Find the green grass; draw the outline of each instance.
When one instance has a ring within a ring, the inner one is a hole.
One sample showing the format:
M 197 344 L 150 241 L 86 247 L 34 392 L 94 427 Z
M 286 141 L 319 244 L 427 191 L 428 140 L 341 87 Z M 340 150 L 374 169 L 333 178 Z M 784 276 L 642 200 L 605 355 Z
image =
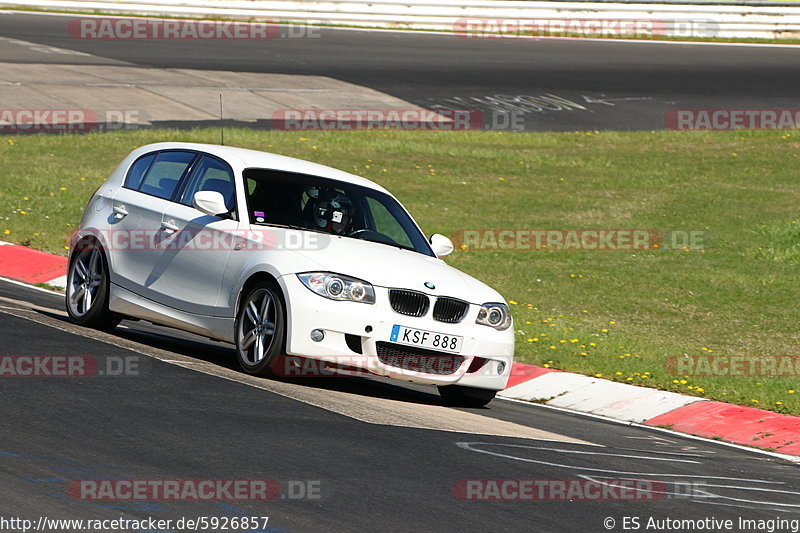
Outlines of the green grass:
M 798 301 L 800 222 L 800 135 L 796 132 L 726 132 L 552 133 L 358 131 L 354 132 L 291 132 L 227 130 L 228 143 L 309 159 L 369 177 L 395 192 L 427 233 L 451 234 L 464 229 L 639 229 L 703 231 L 705 249 L 658 248 L 645 251 L 525 251 L 457 250 L 446 261 L 495 287 L 511 302 L 517 331 L 517 360 L 612 379 L 800 415 L 800 387 L 800 378 L 672 376 L 666 362 L 671 358 L 687 355 L 800 355 L 800 307 Z M 143 131 L 56 136 L 39 135 L 0 137 L 0 238 L 63 254 L 69 233 L 74 230 L 87 199 L 119 161 L 134 147 L 162 139 L 216 142 L 217 130 L 182 131 Z

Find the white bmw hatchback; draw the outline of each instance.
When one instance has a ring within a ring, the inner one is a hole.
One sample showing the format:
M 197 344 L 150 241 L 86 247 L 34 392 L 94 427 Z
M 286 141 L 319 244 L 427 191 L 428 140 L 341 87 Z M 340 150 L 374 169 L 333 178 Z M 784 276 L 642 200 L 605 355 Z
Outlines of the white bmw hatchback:
M 116 169 L 88 202 L 70 254 L 66 306 L 72 321 L 95 328 L 114 328 L 122 318 L 142 319 L 234 344 L 242 370 L 255 375 L 307 375 L 305 361 L 324 362 L 326 369 L 390 377 L 438 386 L 446 403 L 471 406 L 483 406 L 505 387 L 512 367 L 514 340 L 511 315 L 501 296 L 483 283 L 451 267 L 439 258 L 452 252 L 451 240 L 435 233 L 428 240 L 402 205 L 386 189 L 364 178 L 310 162 L 252 150 L 222 146 L 168 142 L 136 148 Z

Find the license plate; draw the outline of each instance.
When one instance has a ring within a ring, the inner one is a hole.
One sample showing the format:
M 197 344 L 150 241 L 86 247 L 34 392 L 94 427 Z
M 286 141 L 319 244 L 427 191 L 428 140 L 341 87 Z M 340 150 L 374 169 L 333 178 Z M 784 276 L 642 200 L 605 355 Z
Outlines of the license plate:
M 463 342 L 463 337 L 407 327 L 399 325 L 394 325 L 391 333 L 390 340 L 397 343 L 412 346 L 428 348 L 435 350 L 456 353 L 460 353 Z

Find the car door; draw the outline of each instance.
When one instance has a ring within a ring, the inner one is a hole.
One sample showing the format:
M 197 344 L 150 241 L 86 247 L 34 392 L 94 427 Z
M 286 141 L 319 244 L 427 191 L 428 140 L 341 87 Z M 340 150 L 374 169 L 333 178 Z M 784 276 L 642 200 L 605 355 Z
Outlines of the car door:
M 233 170 L 225 161 L 209 155 L 204 154 L 194 167 L 177 199 L 163 213 L 161 224 L 167 235 L 149 286 L 148 298 L 173 308 L 197 315 L 212 316 L 218 315 L 217 308 L 227 261 L 235 242 L 240 223 L 236 218 L 235 182 Z M 192 206 L 193 195 L 199 191 L 216 191 L 222 194 L 229 212 L 218 216 L 205 214 Z
M 116 284 L 141 296 L 146 296 L 149 283 L 159 255 L 158 247 L 163 234 L 161 227 L 163 213 L 170 204 L 170 200 L 177 190 L 180 180 L 190 167 L 198 153 L 187 151 L 156 151 L 140 157 L 131 166 L 122 187 L 118 189 L 112 201 L 112 211 L 106 243 L 111 269 L 111 281 Z

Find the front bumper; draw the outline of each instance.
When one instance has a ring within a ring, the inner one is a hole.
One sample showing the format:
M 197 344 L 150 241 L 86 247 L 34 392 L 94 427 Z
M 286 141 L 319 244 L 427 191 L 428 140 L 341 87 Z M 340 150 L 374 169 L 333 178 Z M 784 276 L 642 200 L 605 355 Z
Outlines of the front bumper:
M 455 324 L 436 321 L 431 316 L 431 310 L 424 317 L 411 317 L 394 312 L 389 302 L 388 289 L 375 286 L 376 300 L 374 304 L 334 301 L 318 295 L 306 288 L 293 273 L 279 278 L 287 303 L 287 355 L 325 361 L 337 366 L 358 369 L 374 374 L 419 383 L 441 385 L 456 385 L 495 390 L 504 390 L 511 371 L 514 347 L 514 325 L 503 331 L 474 323 L 480 306 L 472 304 L 463 320 Z M 464 338 L 459 359 L 426 349 L 422 352 L 414 347 L 408 347 L 390 342 L 392 329 L 395 324 Z M 324 339 L 318 342 L 311 340 L 311 332 L 316 329 L 324 332 Z M 432 359 L 448 364 L 429 364 Z M 388 352 L 405 354 L 391 356 Z

